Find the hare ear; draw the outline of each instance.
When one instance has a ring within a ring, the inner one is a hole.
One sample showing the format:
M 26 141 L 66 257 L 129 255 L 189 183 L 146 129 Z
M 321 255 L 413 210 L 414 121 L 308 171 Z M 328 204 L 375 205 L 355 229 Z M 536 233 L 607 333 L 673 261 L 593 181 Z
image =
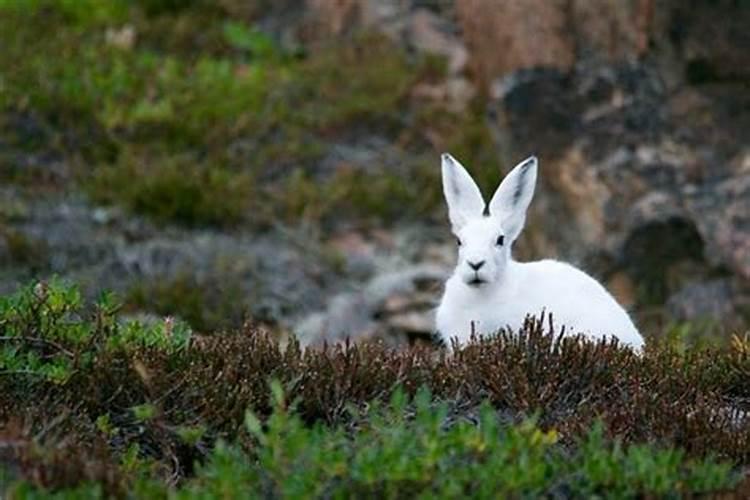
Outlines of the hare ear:
M 490 201 L 489 207 L 490 213 L 500 219 L 509 241 L 513 241 L 517 238 L 524 226 L 526 212 L 533 196 L 537 175 L 537 160 L 536 156 L 531 156 L 514 167 L 511 171 L 503 180 Z
M 442 165 L 442 177 L 444 193 L 448 207 L 449 218 L 455 232 L 459 229 L 472 217 L 480 217 L 486 204 L 478 187 L 470 175 L 461 164 L 447 153 L 441 155 Z

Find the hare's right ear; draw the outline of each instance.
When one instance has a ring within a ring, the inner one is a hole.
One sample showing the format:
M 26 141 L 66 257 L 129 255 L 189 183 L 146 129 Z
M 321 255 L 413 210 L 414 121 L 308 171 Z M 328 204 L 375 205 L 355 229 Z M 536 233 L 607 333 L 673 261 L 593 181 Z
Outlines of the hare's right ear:
M 443 188 L 448 208 L 449 218 L 455 232 L 459 229 L 472 217 L 480 217 L 484 210 L 485 202 L 477 185 L 463 166 L 448 153 L 444 153 L 441 157 L 442 163 L 442 174 Z
M 490 201 L 489 208 L 493 216 L 499 217 L 506 232 L 506 239 L 512 242 L 517 238 L 523 228 L 525 221 L 526 212 L 533 196 L 537 175 L 537 166 L 538 162 L 536 156 L 531 156 L 514 167 L 503 180 Z

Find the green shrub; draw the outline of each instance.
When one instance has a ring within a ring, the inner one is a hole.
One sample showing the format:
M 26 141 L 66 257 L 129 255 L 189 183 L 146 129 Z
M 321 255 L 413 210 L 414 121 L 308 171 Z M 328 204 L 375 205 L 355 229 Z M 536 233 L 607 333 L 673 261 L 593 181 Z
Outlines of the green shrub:
M 122 157 L 118 164 L 97 169 L 87 184 L 87 189 L 93 199 L 100 202 L 118 202 L 135 212 L 147 215 L 160 222 L 174 222 L 189 226 L 201 226 L 212 225 L 224 227 L 233 227 L 250 217 L 255 185 L 249 175 L 236 173 L 225 168 L 201 164 L 192 159 L 169 156 L 129 155 Z
M 100 349 L 119 347 L 128 349 L 140 346 L 147 346 L 170 350 L 183 348 L 189 340 L 190 332 L 182 323 L 171 321 L 148 327 L 132 322 L 122 324 L 116 321 L 115 314 L 120 307 L 111 294 L 104 293 L 90 309 L 84 304 L 78 288 L 57 279 L 29 284 L 12 295 L 0 297 L 0 377 L 11 378 L 18 374 L 21 378 L 36 377 L 58 384 L 65 384 L 76 370 L 91 367 L 95 356 Z
M 696 493 L 719 490 L 732 483 L 731 466 L 710 461 L 686 461 L 680 452 L 643 446 L 622 447 L 619 443 L 608 443 L 602 440 L 601 426 L 597 426 L 580 441 L 577 451 L 572 457 L 556 446 L 557 434 L 554 430 L 543 431 L 532 419 L 513 425 L 500 426 L 495 409 L 484 403 L 478 410 L 478 424 L 463 420 L 447 425 L 449 409 L 445 404 L 434 405 L 430 391 L 420 390 L 410 406 L 402 392 L 395 391 L 387 408 L 376 405 L 368 410 L 366 419 L 355 411 L 355 422 L 364 422 L 353 435 L 347 435 L 343 428 L 306 427 L 300 418 L 289 412 L 278 386 L 274 392 L 275 409 L 263 427 L 251 412 L 246 416 L 246 425 L 258 442 L 256 484 L 270 485 L 269 492 L 272 496 L 285 497 L 309 494 L 316 497 L 326 495 L 396 497 L 402 498 L 425 495 L 444 497 L 469 496 L 483 498 L 503 496 L 541 496 L 565 488 L 571 496 L 599 494 L 630 497 L 641 494 Z

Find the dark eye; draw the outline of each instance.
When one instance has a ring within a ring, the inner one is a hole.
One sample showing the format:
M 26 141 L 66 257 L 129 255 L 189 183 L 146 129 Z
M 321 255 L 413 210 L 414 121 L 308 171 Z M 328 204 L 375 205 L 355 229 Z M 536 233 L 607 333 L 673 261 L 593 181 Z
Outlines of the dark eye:
M 461 238 L 456 238 L 456 242 L 459 247 L 463 244 L 462 243 L 460 239 Z
M 504 242 L 504 235 L 499 235 L 496 241 L 496 245 L 499 246 L 503 246 Z

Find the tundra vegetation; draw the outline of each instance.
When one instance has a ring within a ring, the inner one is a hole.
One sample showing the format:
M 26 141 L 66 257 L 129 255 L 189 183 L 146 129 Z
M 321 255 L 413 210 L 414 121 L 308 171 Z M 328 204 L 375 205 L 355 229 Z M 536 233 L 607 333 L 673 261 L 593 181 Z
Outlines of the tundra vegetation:
M 32 284 L 0 301 L 0 396 L 2 487 L 11 498 L 62 497 L 272 497 L 377 495 L 392 498 L 470 495 L 481 497 L 559 495 L 563 497 L 669 495 L 748 491 L 741 472 L 750 462 L 750 429 L 747 415 L 750 339 L 736 338 L 730 347 L 690 347 L 667 343 L 650 345 L 641 356 L 614 342 L 595 342 L 557 336 L 549 323 L 530 319 L 522 331 L 474 341 L 452 355 L 430 346 L 398 350 L 376 343 L 303 350 L 294 340 L 284 348 L 267 332 L 253 327 L 212 337 L 194 337 L 187 326 L 170 319 L 151 326 L 119 320 L 117 299 L 106 294 L 93 304 L 84 303 L 77 288 L 55 280 Z
M 326 178 L 315 178 L 310 167 L 336 136 L 351 128 L 375 126 L 399 137 L 404 148 L 415 147 L 425 140 L 420 134 L 427 124 L 443 137 L 444 144 L 499 177 L 499 165 L 481 157 L 493 157 L 489 135 L 466 119 L 440 108 L 415 107 L 405 116 L 402 109 L 415 83 L 441 77 L 444 63 L 436 58 L 408 56 L 381 35 L 360 34 L 349 43 L 329 46 L 308 55 L 285 52 L 259 31 L 223 18 L 222 9 L 211 2 L 193 2 L 189 8 L 160 2 L 32 1 L 3 0 L 0 4 L 5 44 L 0 65 L 14 69 L 3 74 L 1 106 L 19 114 L 32 113 L 46 131 L 49 154 L 62 156 L 75 165 L 70 181 L 82 187 L 94 200 L 118 204 L 154 219 L 191 226 L 253 224 L 261 227 L 278 219 L 328 221 L 335 213 L 389 219 L 403 215 L 420 216 L 440 203 L 439 176 L 431 159 L 407 166 L 412 175 L 408 184 L 399 173 L 380 175 L 343 169 Z M 42 173 L 10 164 L 3 169 L 5 179 L 36 184 Z M 24 146 L 24 137 L 7 118 L 4 131 Z M 126 36 L 135 24 L 140 42 L 133 47 Z M 197 41 L 190 31 L 203 33 Z M 55 36 L 44 36 L 54 26 Z
M 222 294 L 213 294 L 187 276 L 135 285 L 120 297 L 105 292 L 93 301 L 74 283 L 52 278 L 33 281 L 0 298 L 0 496 L 11 498 L 373 497 L 542 496 L 688 496 L 707 493 L 750 495 L 750 339 L 738 334 L 722 345 L 686 345 L 680 329 L 648 345 L 641 356 L 618 344 L 559 337 L 549 322 L 530 319 L 522 331 L 474 341 L 453 354 L 425 344 L 398 351 L 378 342 L 304 349 L 293 339 L 281 346 L 276 330 L 248 321 L 239 329 L 243 313 L 237 306 L 238 286 L 230 277 L 218 284 Z M 440 146 L 468 163 L 481 186 L 495 186 L 500 177 L 497 146 L 482 119 L 486 108 L 480 94 L 462 113 L 413 97 L 415 87 L 442 79 L 447 63 L 440 58 L 407 52 L 379 33 L 359 33 L 346 44 L 321 45 L 313 50 L 283 46 L 259 30 L 226 14 L 228 8 L 267 8 L 272 2 L 185 0 L 0 0 L 0 181 L 38 198 L 59 192 L 83 193 L 92 203 L 116 207 L 165 227 L 263 230 L 278 223 L 301 221 L 325 228 L 434 217 L 443 200 L 434 156 L 419 153 Z M 409 156 L 400 169 L 318 168 L 320 158 L 346 134 L 358 136 L 361 129 L 375 129 Z M 25 207 L 0 198 L 0 233 L 12 262 L 44 276 L 49 249 L 10 224 L 24 215 Z M 138 321 L 128 313 L 145 308 L 166 316 L 160 321 Z

